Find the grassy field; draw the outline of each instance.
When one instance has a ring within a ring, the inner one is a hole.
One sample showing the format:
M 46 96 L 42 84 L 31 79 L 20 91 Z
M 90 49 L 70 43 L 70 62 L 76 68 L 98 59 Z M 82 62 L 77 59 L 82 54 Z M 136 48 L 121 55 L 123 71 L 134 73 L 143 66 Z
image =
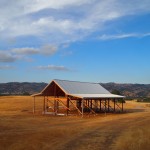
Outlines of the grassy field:
M 77 116 L 56 116 L 56 117 L 47 115 L 45 116 L 41 114 L 42 108 L 42 98 L 36 99 L 36 113 L 34 116 L 32 113 L 32 105 L 33 101 L 31 97 L 19 96 L 10 97 L 1 96 L 0 99 L 0 150 L 65 150 L 128 150 L 150 150 L 150 127 L 149 129 L 150 121 L 150 109 L 149 104 L 143 103 L 139 103 L 132 101 L 126 102 L 125 107 L 126 112 L 122 114 L 102 114 L 100 115 L 82 118 Z

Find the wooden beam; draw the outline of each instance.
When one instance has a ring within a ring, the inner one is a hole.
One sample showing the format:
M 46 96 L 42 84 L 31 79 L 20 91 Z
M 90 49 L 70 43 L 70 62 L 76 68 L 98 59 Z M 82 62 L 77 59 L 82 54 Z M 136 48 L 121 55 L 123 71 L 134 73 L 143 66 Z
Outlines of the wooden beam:
M 83 119 L 84 111 L 84 99 L 82 99 L 82 117 Z
M 70 110 L 69 107 L 66 106 L 61 100 L 57 99 L 55 100 L 59 102 L 68 110 Z
M 52 101 L 48 100 L 48 103 L 51 103 L 53 107 L 50 108 L 54 111 L 54 103 Z
M 92 111 L 95 115 L 96 114 L 94 110 L 93 110 L 86 104 L 84 104 L 85 106 L 91 110 L 91 113 Z
M 45 114 L 45 97 L 44 95 L 43 106 L 43 114 Z
M 59 109 L 58 111 L 59 107 L 59 101 L 56 101 L 56 111 L 55 112 L 57 116 Z
M 91 101 L 91 110 L 92 108 L 92 99 Z
M 100 98 L 100 112 L 102 110 L 101 106 L 102 100 Z
M 57 110 L 56 105 L 56 99 L 55 101 L 56 97 L 56 82 L 54 85 L 54 112 L 56 116 L 56 108 Z
M 47 113 L 48 111 L 48 95 L 46 98 L 46 103 L 45 108 L 47 109 L 45 109 Z
M 54 113 L 56 116 L 56 106 L 57 108 L 56 104 L 57 106 L 57 101 L 55 99 L 54 102 Z
M 110 104 L 109 106 L 110 100 L 108 98 L 108 113 L 110 109 L 109 108 Z
M 58 97 L 60 98 L 56 97 L 49 97 L 48 99 L 49 101 L 53 101 L 54 99 L 58 99 L 62 101 L 66 101 L 66 98 L 62 98 Z
M 69 111 L 69 98 L 67 96 L 67 107 L 66 111 L 68 111 L 66 113 L 68 117 Z
M 115 105 L 115 101 L 116 101 L 114 98 L 114 113 L 116 110 Z
M 76 108 L 78 112 L 82 115 L 82 113 L 78 108 L 71 100 L 69 97 L 68 97 L 70 101 L 71 104 Z
M 122 109 L 118 103 L 116 103 L 116 105 L 120 110 L 121 112 Z
M 88 107 L 90 106 L 89 103 L 90 105 L 90 100 L 88 100 Z
M 106 110 L 107 106 L 106 108 L 107 103 L 105 98 L 105 112 L 106 114 Z
M 122 100 L 122 113 L 123 111 L 123 98 Z

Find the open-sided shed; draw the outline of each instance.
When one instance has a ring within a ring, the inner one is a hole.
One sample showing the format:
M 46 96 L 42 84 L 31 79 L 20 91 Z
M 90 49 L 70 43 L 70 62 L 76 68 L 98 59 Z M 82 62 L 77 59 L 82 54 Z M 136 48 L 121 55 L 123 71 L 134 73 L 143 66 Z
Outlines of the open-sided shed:
M 43 96 L 43 113 L 45 114 L 64 115 L 64 114 L 68 115 L 72 113 L 77 112 L 83 117 L 84 114 L 95 114 L 101 112 L 114 112 L 118 111 L 116 110 L 123 111 L 123 102 L 124 96 L 116 95 L 112 94 L 104 88 L 98 83 L 80 82 L 63 80 L 53 79 L 40 93 L 32 95 L 34 97 L 34 101 L 33 112 L 35 112 L 35 97 L 38 96 Z

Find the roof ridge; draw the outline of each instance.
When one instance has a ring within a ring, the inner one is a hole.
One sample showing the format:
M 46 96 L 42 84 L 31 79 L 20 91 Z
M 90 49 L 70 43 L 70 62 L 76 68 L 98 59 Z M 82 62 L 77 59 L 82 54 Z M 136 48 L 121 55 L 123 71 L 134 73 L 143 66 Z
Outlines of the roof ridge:
M 100 85 L 99 83 L 93 82 L 89 82 L 77 81 L 66 80 L 58 79 L 52 79 L 55 81 L 59 80 L 60 81 L 65 81 L 72 82 L 85 83 L 95 84 L 99 84 Z

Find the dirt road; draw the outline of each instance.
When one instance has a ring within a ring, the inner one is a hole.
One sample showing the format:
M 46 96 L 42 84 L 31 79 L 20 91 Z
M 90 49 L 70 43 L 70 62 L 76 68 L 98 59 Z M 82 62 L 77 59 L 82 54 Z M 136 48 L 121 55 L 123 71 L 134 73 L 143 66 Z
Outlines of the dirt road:
M 150 124 L 150 113 L 141 113 L 137 114 L 125 114 L 124 116 L 116 117 L 110 119 L 110 116 L 108 116 L 107 120 L 104 119 L 103 121 L 97 120 L 93 121 L 92 119 L 92 123 L 88 123 L 92 126 L 82 131 L 80 131 L 81 133 L 75 137 L 70 138 L 70 140 L 66 143 L 64 145 L 64 149 L 75 150 L 99 150 L 108 150 L 115 149 L 115 146 L 116 142 L 120 136 L 121 135 L 128 130 L 132 130 L 133 128 L 138 126 L 139 127 L 146 123 L 149 124 Z
M 148 132 L 149 128 L 150 120 L 150 107 L 145 104 L 133 102 L 127 102 L 125 106 L 126 113 L 122 114 L 106 114 L 108 115 L 103 114 L 93 117 L 86 117 L 84 118 L 72 116 L 64 117 L 60 117 L 44 116 L 40 114 L 32 115 L 32 102 L 30 97 L 1 97 L 0 100 L 0 150 L 57 150 L 115 150 L 119 140 L 127 138 L 130 138 L 130 133 L 129 135 L 125 135 L 125 133 L 139 130 L 140 133 L 141 135 L 134 134 L 135 141 L 135 145 L 137 143 L 143 142 L 144 136 L 142 133 L 143 129 L 138 130 L 144 127 L 146 130 L 144 134 L 148 133 L 145 138 L 146 140 L 150 138 L 150 131 Z M 150 149 L 150 145 L 149 141 L 145 144 L 149 147 L 144 149 L 144 150 L 148 150 Z M 39 109 L 41 109 L 42 105 L 39 100 Z M 137 138 L 143 140 L 143 141 L 137 142 Z M 121 146 L 121 150 L 123 149 L 122 144 Z M 136 150 L 136 147 L 131 150 Z M 138 148 L 139 150 L 143 150 L 143 149 Z M 126 146 L 124 149 L 127 149 Z M 117 149 L 120 150 L 120 148 Z

